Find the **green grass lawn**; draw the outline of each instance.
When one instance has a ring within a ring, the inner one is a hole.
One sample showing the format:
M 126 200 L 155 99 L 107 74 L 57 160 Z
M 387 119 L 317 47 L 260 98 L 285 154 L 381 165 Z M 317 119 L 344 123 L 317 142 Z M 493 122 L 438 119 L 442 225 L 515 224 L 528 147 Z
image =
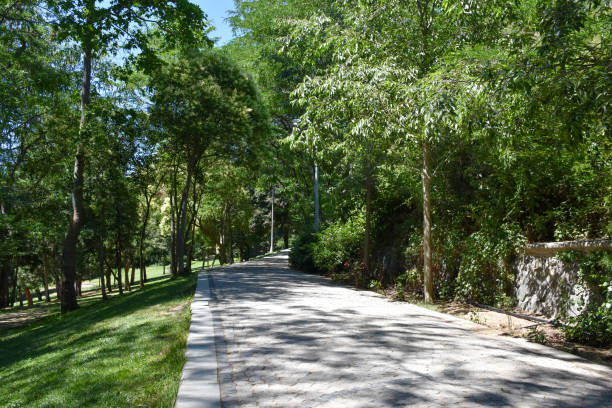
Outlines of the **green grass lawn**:
M 0 329 L 0 407 L 83 407 L 96 406 L 119 407 L 173 407 L 185 358 L 186 341 L 190 322 L 189 303 L 193 296 L 196 278 L 194 274 L 172 280 L 160 279 L 147 283 L 144 289 L 127 292 L 121 297 L 114 291 L 109 301 L 103 302 L 98 293 L 79 298 L 80 310 L 64 315 L 58 314 L 56 305 L 50 306 L 50 315 L 28 325 L 11 329 Z

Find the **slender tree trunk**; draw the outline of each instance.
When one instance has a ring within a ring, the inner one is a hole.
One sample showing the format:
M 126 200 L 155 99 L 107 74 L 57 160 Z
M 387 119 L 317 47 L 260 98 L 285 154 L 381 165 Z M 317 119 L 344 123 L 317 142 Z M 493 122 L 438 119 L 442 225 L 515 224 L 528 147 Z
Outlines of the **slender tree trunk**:
M 81 297 L 82 295 L 82 279 L 81 277 L 77 275 L 75 282 L 75 291 L 78 297 Z
M 0 267 L 0 308 L 8 307 L 9 302 L 9 282 L 10 268 L 6 260 L 2 260 L 3 264 Z
M 117 276 L 116 276 L 119 293 L 121 295 L 123 294 L 123 290 L 121 276 L 122 261 L 121 256 L 121 251 L 117 243 L 116 256 L 116 258 Z
M 175 212 L 173 208 L 173 201 L 171 197 L 171 231 L 170 254 L 171 261 L 170 266 L 170 273 L 171 277 L 176 276 L 177 272 L 177 265 L 175 247 L 176 249 L 176 229 Z
M 48 262 L 45 258 L 44 256 L 43 261 L 43 269 L 42 273 L 44 289 L 45 298 L 45 302 L 47 302 L 47 303 L 51 301 L 50 296 L 49 290 L 48 273 Z
M 423 210 L 424 214 L 423 223 L 423 243 L 424 265 L 424 298 L 425 302 L 429 303 L 433 302 L 434 295 L 433 290 L 432 260 L 431 227 L 431 198 L 430 191 L 431 185 L 430 162 L 430 152 L 428 142 L 424 138 L 423 145 L 423 166 L 422 173 L 423 195 Z
M 108 266 L 107 265 L 105 274 L 106 278 L 106 285 L 108 293 L 112 293 L 112 281 L 111 279 L 112 275 L 112 271 L 110 267 Z
M 185 267 L 184 263 L 185 249 L 187 212 L 189 193 L 191 186 L 191 181 L 194 164 L 194 158 L 190 158 L 187 168 L 187 172 L 185 186 L 181 195 L 181 199 L 177 221 L 178 225 L 176 250 L 177 252 L 177 264 L 178 268 L 177 272 L 180 276 L 185 274 Z
M 27 303 L 29 307 L 33 306 L 33 301 L 29 288 L 25 287 L 24 290 L 23 290 L 27 300 Z
M 12 271 L 12 289 L 11 302 L 11 307 L 13 306 L 16 300 L 17 290 L 17 277 L 18 267 L 13 267 L 11 273 Z
M 55 277 L 56 293 L 57 298 L 60 302 L 61 303 L 62 292 L 61 287 L 61 276 L 56 275 Z
M 365 266 L 364 270 L 364 274 L 362 277 L 362 285 L 365 286 L 371 274 L 371 258 L 370 254 L 371 250 L 371 221 L 372 199 L 373 182 L 371 174 L 368 174 L 366 182 L 366 201 L 365 228 L 364 251 L 364 262 Z
M 290 230 L 288 218 L 288 213 L 287 215 L 285 227 L 283 233 L 283 249 L 288 249 L 289 247 L 289 234 Z
M 145 212 L 141 229 L 140 233 L 139 246 L 139 255 L 140 277 L 140 287 L 143 288 L 144 286 L 146 273 L 145 271 L 146 267 L 145 265 L 143 253 L 144 241 L 146 234 L 146 228 L 148 220 L 150 213 L 150 206 L 153 193 L 149 195 L 145 194 Z
M 107 300 L 107 297 L 105 285 L 105 270 L 104 266 L 105 252 L 104 243 L 102 238 L 100 235 L 98 242 L 98 267 L 101 289 L 102 300 Z M 110 280 L 110 276 L 108 279 Z
M 42 302 L 43 301 L 43 297 L 41 292 L 40 289 L 36 288 L 38 289 L 35 290 L 36 296 L 37 297 L 39 302 Z
M 126 257 L 124 265 L 125 281 L 124 286 L 125 284 L 125 290 L 130 291 L 131 291 L 130 280 L 129 271 L 130 273 L 130 266 L 128 260 L 128 258 Z
M 132 255 L 130 261 L 131 269 L 130 286 L 135 284 L 135 263 Z
M 21 287 L 16 288 L 18 289 L 19 305 L 21 307 L 23 307 L 23 293 L 21 289 Z
M 86 37 L 83 43 L 83 73 L 81 95 L 81 114 L 79 126 L 79 138 L 76 148 L 73 173 L 72 204 L 73 212 L 68 231 L 63 244 L 62 255 L 62 283 L 61 312 L 63 313 L 78 309 L 78 305 L 74 285 L 76 270 L 76 251 L 79 233 L 84 222 L 84 214 L 83 191 L 85 158 L 84 151 L 84 140 L 87 108 L 90 103 L 90 94 L 92 63 L 92 48 L 91 39 Z M 90 24 L 95 5 L 94 0 L 87 0 L 88 20 Z

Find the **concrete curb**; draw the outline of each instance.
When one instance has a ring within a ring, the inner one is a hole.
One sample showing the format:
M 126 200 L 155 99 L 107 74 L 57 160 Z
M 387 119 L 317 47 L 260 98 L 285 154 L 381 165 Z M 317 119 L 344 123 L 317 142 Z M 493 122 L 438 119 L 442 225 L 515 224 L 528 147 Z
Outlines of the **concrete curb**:
M 211 299 L 208 276 L 204 270 L 198 274 L 197 286 L 191 307 L 192 319 L 188 338 L 186 355 L 187 361 L 183 369 L 182 375 L 175 406 L 177 408 L 220 408 L 221 406 L 214 332 L 213 319 L 209 303 Z

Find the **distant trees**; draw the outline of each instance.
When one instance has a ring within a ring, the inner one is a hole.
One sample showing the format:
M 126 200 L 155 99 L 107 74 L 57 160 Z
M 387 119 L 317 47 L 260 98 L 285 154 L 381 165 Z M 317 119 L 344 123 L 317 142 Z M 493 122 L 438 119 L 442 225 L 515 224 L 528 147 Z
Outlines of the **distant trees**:
M 103 4 L 87 0 L 80 2 L 56 1 L 12 2 L 0 5 L 1 102 L 0 147 L 0 307 L 11 305 L 25 292 L 33 293 L 54 284 L 64 312 L 77 308 L 81 281 L 98 276 L 103 295 L 114 290 L 113 277 L 120 293 L 135 281 L 135 266 L 139 264 L 141 288 L 146 278 L 146 265 L 154 261 L 165 262 L 168 252 L 177 255 L 174 264 L 183 273 L 190 270 L 190 262 L 203 243 L 197 232 L 198 215 L 210 166 L 223 162 L 225 167 L 240 166 L 257 171 L 258 151 L 264 149 L 269 129 L 268 117 L 252 81 L 228 58 L 209 49 L 212 43 L 206 38 L 204 15 L 199 8 L 186 2 L 114 2 Z M 169 201 L 175 223 L 172 246 L 162 234 L 163 204 Z M 244 204 L 232 196 L 236 206 L 245 204 L 247 219 L 252 212 L 251 195 L 246 194 Z M 122 65 L 107 58 L 118 53 L 129 55 Z M 249 224 L 235 208 L 229 215 L 236 215 L 242 226 Z
M 176 252 L 176 274 L 185 274 L 185 244 L 195 227 L 195 212 L 189 210 L 190 193 L 195 190 L 194 182 L 201 165 L 206 166 L 201 160 L 214 162 L 215 158 L 223 157 L 235 161 L 256 159 L 255 155 L 268 131 L 267 115 L 253 82 L 235 65 L 228 58 L 216 51 L 189 50 L 152 77 L 153 94 L 152 120 L 168 138 L 161 144 L 162 148 L 177 164 L 172 170 L 172 190 L 181 193 L 174 195 L 175 214 L 174 221 L 173 240 Z M 179 171 L 183 173 L 183 186 L 177 185 Z

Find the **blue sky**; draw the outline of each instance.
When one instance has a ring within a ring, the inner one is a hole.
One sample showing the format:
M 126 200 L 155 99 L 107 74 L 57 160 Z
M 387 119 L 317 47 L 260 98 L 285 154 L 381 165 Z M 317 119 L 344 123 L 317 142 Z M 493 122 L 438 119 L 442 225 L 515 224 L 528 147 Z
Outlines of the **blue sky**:
M 233 38 L 232 31 L 228 23 L 223 20 L 228 16 L 227 11 L 234 8 L 234 4 L 233 0 L 189 0 L 193 3 L 199 5 L 202 10 L 207 14 L 209 19 L 215 27 L 215 30 L 209 35 L 212 37 L 220 37 L 217 43 L 218 46 L 223 45 Z

